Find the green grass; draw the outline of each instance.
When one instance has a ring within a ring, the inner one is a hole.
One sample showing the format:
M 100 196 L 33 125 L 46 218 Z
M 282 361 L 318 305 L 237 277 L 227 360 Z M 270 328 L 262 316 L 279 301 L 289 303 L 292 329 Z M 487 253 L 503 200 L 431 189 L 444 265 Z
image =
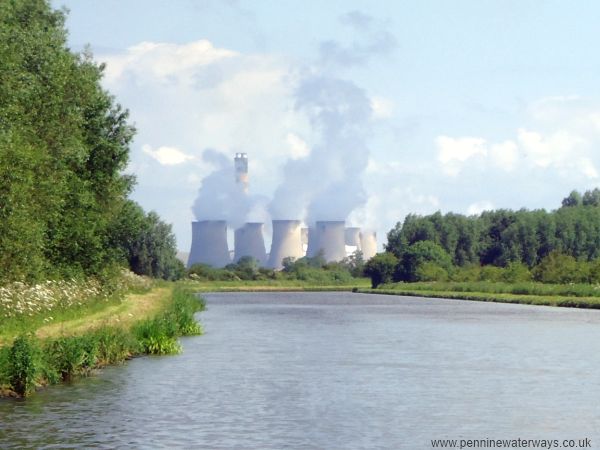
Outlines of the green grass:
M 600 309 L 600 286 L 581 284 L 564 285 L 533 283 L 534 282 L 512 284 L 499 282 L 419 282 L 417 283 L 394 283 L 383 285 L 375 289 L 359 289 L 355 292 L 366 293 L 396 295 L 481 301 L 565 307 Z
M 195 281 L 189 280 L 182 282 L 184 286 L 199 292 L 238 291 L 255 291 L 259 292 L 266 291 L 350 291 L 354 288 L 366 288 L 370 286 L 370 280 L 367 278 L 355 278 L 348 282 L 343 282 L 336 284 L 330 284 L 324 285 L 308 281 L 294 280 L 263 280 L 249 281 L 245 280 L 229 281 Z
M 152 292 L 136 296 L 141 302 L 130 301 L 141 314 L 138 318 L 126 323 L 110 324 L 106 322 L 95 327 L 95 319 L 91 321 L 91 325 L 81 327 L 80 323 L 86 316 L 72 320 L 76 325 L 71 327 L 68 321 L 61 330 L 67 330 L 66 334 L 49 333 L 45 338 L 38 337 L 31 331 L 19 335 L 8 344 L 0 348 L 0 395 L 27 396 L 38 387 L 81 376 L 89 375 L 94 370 L 110 364 L 120 363 L 133 356 L 144 354 L 172 354 L 181 351 L 177 339 L 181 336 L 202 334 L 202 329 L 193 317 L 196 312 L 204 309 L 204 302 L 196 296 L 194 292 L 178 284 L 171 284 L 168 288 L 164 286 L 157 289 L 159 296 Z

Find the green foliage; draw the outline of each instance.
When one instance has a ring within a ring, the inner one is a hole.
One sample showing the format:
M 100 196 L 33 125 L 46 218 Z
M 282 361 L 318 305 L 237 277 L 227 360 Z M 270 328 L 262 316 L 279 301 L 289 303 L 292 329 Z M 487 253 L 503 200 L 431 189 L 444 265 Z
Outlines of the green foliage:
M 107 245 L 110 232 L 109 228 L 131 186 L 131 179 L 121 173 L 128 162 L 128 147 L 133 135 L 133 128 L 127 124 L 127 114 L 101 86 L 103 66 L 95 63 L 88 52 L 73 54 L 67 46 L 64 13 L 50 9 L 49 2 L 42 0 L 14 0 L 0 3 L 0 279 L 32 281 L 55 277 L 67 277 L 96 274 L 116 259 L 114 249 Z
M 542 260 L 539 265 L 534 268 L 533 275 L 535 280 L 545 283 L 553 283 L 558 284 L 584 282 L 588 279 L 587 265 L 580 264 L 571 256 L 562 254 L 555 250 Z
M 105 326 L 82 335 L 68 336 L 42 341 L 30 335 L 24 334 L 17 337 L 12 346 L 0 347 L 0 388 L 9 388 L 17 395 L 26 396 L 38 385 L 50 384 L 80 376 L 89 375 L 93 369 L 110 364 L 120 363 L 136 354 L 175 354 L 181 349 L 177 340 L 178 336 L 202 334 L 202 329 L 193 317 L 195 313 L 204 309 L 205 303 L 188 289 L 176 285 L 171 300 L 163 311 L 154 318 L 138 322 L 132 329 Z
M 447 272 L 451 270 L 452 264 L 450 257 L 441 246 L 431 241 L 417 241 L 406 249 L 396 269 L 394 276 L 394 281 L 420 281 L 419 274 L 424 272 L 419 268 L 426 263 L 430 263 L 430 266 L 425 270 L 429 270 L 429 275 L 431 275 L 432 265 L 436 266 Z
M 72 336 L 74 337 L 63 337 L 50 342 L 45 349 L 48 354 L 52 362 L 51 366 L 58 372 L 63 380 L 71 380 L 74 376 L 83 374 L 90 370 L 96 363 L 98 352 L 98 348 L 97 341 L 92 338 Z
M 371 278 L 372 287 L 376 289 L 379 285 L 391 282 L 398 263 L 398 258 L 393 254 L 389 252 L 379 253 L 369 259 L 365 265 L 364 273 Z
M 578 261 L 577 273 L 567 277 L 574 280 L 597 279 L 597 275 L 591 276 L 591 266 L 586 269 L 585 261 L 590 262 L 600 258 L 600 189 L 594 189 L 583 194 L 573 191 L 562 202 L 562 207 L 552 212 L 541 210 L 530 211 L 522 209 L 518 211 L 504 210 L 487 211 L 478 216 L 467 217 L 452 213 L 443 215 L 439 212 L 426 216 L 408 215 L 402 224 L 398 223 L 388 234 L 386 250 L 393 253 L 403 262 L 406 253 L 412 258 L 409 248 L 419 242 L 430 242 L 443 248 L 457 269 L 448 271 L 452 278 L 468 280 L 480 279 L 489 280 L 499 280 L 500 274 L 496 269 L 487 269 L 475 276 L 477 266 L 511 267 L 509 273 L 502 272 L 503 279 L 525 280 L 529 278 L 524 266 L 530 270 L 554 251 L 572 257 Z M 400 266 L 397 279 L 416 280 L 416 272 L 411 272 Z M 557 280 L 561 278 L 556 274 L 547 279 Z M 464 266 L 471 268 L 463 271 Z
M 515 283 L 531 281 L 532 279 L 532 274 L 528 267 L 522 263 L 516 262 L 511 262 L 502 272 L 501 280 L 508 283 Z
M 194 318 L 194 313 L 204 309 L 204 305 L 191 291 L 179 288 L 175 288 L 173 295 L 173 300 L 168 308 L 162 315 L 155 318 L 139 322 L 134 328 L 134 334 L 139 342 L 144 353 L 159 355 L 178 353 L 181 349 L 177 341 L 177 337 L 183 335 L 194 335 L 203 333 L 201 329 Z
M 416 273 L 416 279 L 420 281 L 447 281 L 449 277 L 448 272 L 446 269 L 432 262 L 425 262 L 417 266 Z
M 176 243 L 171 226 L 161 221 L 158 215 L 154 212 L 146 213 L 138 204 L 131 200 L 126 200 L 123 205 L 119 215 L 110 223 L 110 246 L 116 249 L 134 273 L 169 280 L 176 280 L 182 278 L 185 274 L 185 268 L 183 264 L 176 256 Z
M 357 250 L 341 262 L 344 267 L 350 272 L 351 276 L 357 278 L 363 276 L 364 273 L 365 263 L 364 257 L 362 251 Z
M 33 337 L 26 335 L 21 335 L 15 339 L 8 353 L 8 365 L 7 372 L 10 385 L 13 391 L 19 395 L 25 397 L 34 389 L 37 376 L 40 370 L 40 350 L 38 344 Z

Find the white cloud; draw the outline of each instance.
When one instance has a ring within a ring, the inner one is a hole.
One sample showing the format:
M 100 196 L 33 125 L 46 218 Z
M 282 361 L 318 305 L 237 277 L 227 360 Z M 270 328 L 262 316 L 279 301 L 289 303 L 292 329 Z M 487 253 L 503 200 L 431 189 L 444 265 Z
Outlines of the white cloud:
M 467 214 L 470 215 L 478 215 L 485 211 L 493 210 L 494 206 L 492 202 L 485 200 L 487 201 L 481 201 L 470 204 L 467 209 Z
M 131 47 L 123 54 L 109 56 L 106 60 L 106 77 L 109 82 L 114 82 L 121 77 L 129 75 L 145 77 L 152 76 L 166 81 L 168 77 L 182 78 L 199 67 L 206 66 L 226 58 L 234 57 L 238 54 L 230 50 L 215 48 L 208 40 L 201 40 L 181 45 L 167 43 L 143 42 Z
M 147 154 L 157 161 L 162 165 L 171 166 L 182 164 L 188 161 L 196 159 L 193 156 L 185 153 L 177 148 L 173 147 L 161 146 L 154 151 L 150 145 L 144 145 L 142 148 L 143 152 Z
M 381 119 L 388 118 L 392 117 L 394 108 L 394 104 L 392 100 L 382 97 L 375 96 L 371 98 L 371 106 L 373 118 L 377 119 Z
M 459 173 L 464 162 L 474 157 L 479 156 L 485 157 L 487 154 L 486 142 L 483 138 L 469 137 L 454 138 L 446 136 L 439 136 L 435 141 L 438 148 L 438 160 L 443 166 L 443 170 L 447 175 L 455 176 Z
M 489 154 L 494 165 L 504 170 L 509 171 L 513 170 L 516 166 L 518 164 L 519 156 L 517 144 L 510 140 L 508 140 L 501 143 L 490 145 Z

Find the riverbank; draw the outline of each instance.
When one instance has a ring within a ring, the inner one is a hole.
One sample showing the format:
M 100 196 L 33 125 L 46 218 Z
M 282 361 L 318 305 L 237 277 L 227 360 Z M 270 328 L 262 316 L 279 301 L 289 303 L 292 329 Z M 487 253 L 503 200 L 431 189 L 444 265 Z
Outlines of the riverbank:
M 181 282 L 183 286 L 196 292 L 268 292 L 279 291 L 283 292 L 306 291 L 316 292 L 323 291 L 351 291 L 356 289 L 367 288 L 371 285 L 369 278 L 355 278 L 347 282 L 342 282 L 335 284 L 322 285 L 311 282 L 296 280 L 254 280 L 232 281 L 203 281 L 189 280 Z
M 600 287 L 586 284 L 564 285 L 533 283 L 521 283 L 517 284 L 480 282 L 474 283 L 446 282 L 441 283 L 430 282 L 426 283 L 393 283 L 383 285 L 375 289 L 369 288 L 360 288 L 354 291 L 361 293 L 436 298 L 442 298 L 475 301 L 534 305 L 594 309 L 600 309 Z
M 27 396 L 37 388 L 87 375 L 102 367 L 121 363 L 137 355 L 150 354 L 171 354 L 179 352 L 180 348 L 176 338 L 186 335 L 201 334 L 202 330 L 194 318 L 194 313 L 204 308 L 204 303 L 198 299 L 194 292 L 179 284 L 163 283 L 145 293 L 126 295 L 119 303 L 108 303 L 105 307 L 60 320 L 55 320 L 50 324 L 37 327 L 31 327 L 14 337 L 2 335 L 4 345 L 0 346 L 0 396 Z

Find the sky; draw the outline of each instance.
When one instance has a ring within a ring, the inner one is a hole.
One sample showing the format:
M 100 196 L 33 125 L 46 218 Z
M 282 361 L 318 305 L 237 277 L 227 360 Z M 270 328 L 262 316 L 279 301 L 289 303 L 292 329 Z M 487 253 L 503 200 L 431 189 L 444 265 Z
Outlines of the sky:
M 600 36 L 600 3 L 591 1 L 512 0 L 398 1 L 150 0 L 52 0 L 53 7 L 68 7 L 69 46 L 76 52 L 88 45 L 98 61 L 107 63 L 103 84 L 129 112 L 137 130 L 127 171 L 138 177 L 133 197 L 147 210 L 154 210 L 173 227 L 180 251 L 189 251 L 194 205 L 200 189 L 222 169 L 215 161 L 231 160 L 236 152 L 247 152 L 249 159 L 250 191 L 254 202 L 246 219 L 269 221 L 269 217 L 297 214 L 306 220 L 343 218 L 350 225 L 376 229 L 381 246 L 388 231 L 409 213 L 428 214 L 436 211 L 475 214 L 498 208 L 556 209 L 573 188 L 582 191 L 600 186 L 600 52 L 596 51 Z

